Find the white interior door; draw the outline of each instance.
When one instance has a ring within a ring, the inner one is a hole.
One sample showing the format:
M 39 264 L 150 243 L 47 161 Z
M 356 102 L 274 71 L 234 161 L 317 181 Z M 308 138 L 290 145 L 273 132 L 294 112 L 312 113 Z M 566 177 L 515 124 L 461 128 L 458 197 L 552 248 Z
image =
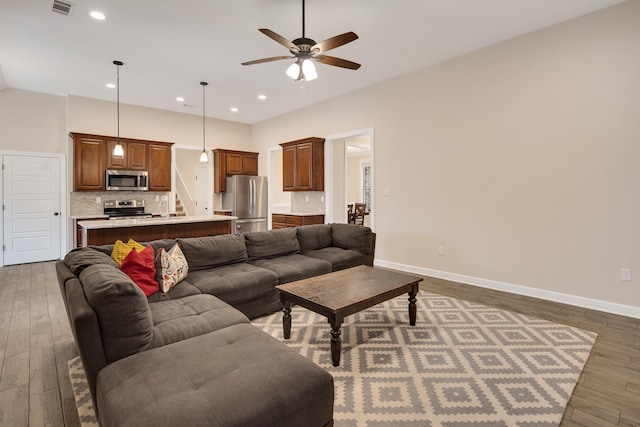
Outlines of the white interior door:
M 213 191 L 211 187 L 211 168 L 207 165 L 200 166 L 196 166 L 195 200 L 196 204 L 196 215 L 208 215 L 212 214 L 211 205 L 212 199 L 211 195 Z
M 60 194 L 61 164 L 60 159 L 55 157 L 41 157 L 7 155 L 3 157 L 3 214 L 4 219 L 3 230 L 3 261 L 5 265 L 25 263 L 59 259 L 61 254 L 61 240 L 62 218 Z

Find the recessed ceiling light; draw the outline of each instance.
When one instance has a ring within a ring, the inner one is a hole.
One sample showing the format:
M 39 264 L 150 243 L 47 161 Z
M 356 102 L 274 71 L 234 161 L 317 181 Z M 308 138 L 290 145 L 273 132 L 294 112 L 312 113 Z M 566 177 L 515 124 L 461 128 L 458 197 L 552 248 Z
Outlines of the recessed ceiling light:
M 185 99 L 182 97 L 177 97 L 176 100 L 178 102 L 184 102 Z
M 106 86 L 108 88 L 113 89 L 117 86 L 115 84 L 111 83 L 107 83 Z
M 105 20 L 106 18 L 106 17 L 102 12 L 96 11 L 92 11 L 90 14 L 91 17 L 97 20 Z
M 230 111 L 235 113 L 239 111 L 237 107 L 231 107 Z
M 267 95 L 261 94 L 259 96 L 258 94 L 258 99 L 261 100 L 266 100 L 267 97 L 265 96 Z

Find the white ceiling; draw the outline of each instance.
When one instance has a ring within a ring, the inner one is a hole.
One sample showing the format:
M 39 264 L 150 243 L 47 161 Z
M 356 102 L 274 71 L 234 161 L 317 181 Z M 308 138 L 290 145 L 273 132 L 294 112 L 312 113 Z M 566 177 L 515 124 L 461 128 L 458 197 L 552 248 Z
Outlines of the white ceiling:
M 0 86 L 60 95 L 73 95 L 115 101 L 115 90 L 105 88 L 106 82 L 116 82 L 116 68 L 112 60 L 122 60 L 125 64 L 120 70 L 120 100 L 124 103 L 198 115 L 202 115 L 202 80 L 207 81 L 206 116 L 252 124 L 440 62 L 548 26 L 622 2 L 617 0 L 308 0 L 306 4 L 306 36 L 317 42 L 353 30 L 360 38 L 327 54 L 362 63 L 357 71 L 317 64 L 319 79 L 305 84 L 305 89 L 284 74 L 290 60 L 247 66 L 239 65 L 245 61 L 288 54 L 287 49 L 258 32 L 258 28 L 268 28 L 290 40 L 302 36 L 302 0 L 72 0 L 75 6 L 70 17 L 51 12 L 53 0 L 0 0 Z M 101 10 L 108 18 L 104 21 L 97 21 L 88 16 L 92 10 Z M 266 94 L 267 100 L 259 101 L 258 94 Z M 176 96 L 184 96 L 185 102 L 176 102 Z M 240 111 L 232 113 L 230 107 L 237 107 Z

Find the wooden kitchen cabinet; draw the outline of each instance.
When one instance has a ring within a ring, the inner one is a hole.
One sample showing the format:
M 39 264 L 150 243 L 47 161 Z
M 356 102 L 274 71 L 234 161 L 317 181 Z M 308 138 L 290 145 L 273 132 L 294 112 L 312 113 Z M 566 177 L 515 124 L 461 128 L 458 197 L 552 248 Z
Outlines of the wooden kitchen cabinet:
M 283 191 L 324 191 L 324 138 L 311 137 L 303 139 L 280 144 L 283 149 Z
M 81 135 L 71 135 L 74 139 L 73 149 L 74 169 L 74 191 L 105 191 L 105 147 L 106 143 L 104 139 Z
M 258 157 L 259 153 L 255 152 L 250 152 L 221 149 L 214 149 L 214 192 L 219 193 L 226 191 L 226 177 L 236 175 L 245 175 L 258 176 Z
M 171 163 L 171 144 L 161 143 L 148 144 L 148 191 L 171 191 L 171 178 L 172 174 Z
M 305 215 L 297 214 L 272 214 L 272 229 L 288 228 L 301 226 L 306 225 L 320 224 L 324 224 L 324 215 L 320 214 L 303 214 Z
M 74 191 L 105 191 L 105 174 L 106 169 L 148 171 L 148 191 L 170 191 L 172 171 L 171 166 L 171 147 L 174 143 L 131 139 L 127 138 L 119 138 L 125 151 L 125 157 L 113 157 L 113 148 L 116 143 L 116 138 L 112 136 L 86 134 L 70 132 L 69 136 L 73 139 L 74 178 Z
M 113 150 L 118 140 L 113 139 L 106 142 L 107 146 L 106 159 L 107 157 L 107 165 L 106 169 L 123 170 L 134 170 L 147 171 L 147 148 L 148 144 L 141 142 L 129 142 L 121 141 L 125 155 L 123 156 L 113 156 Z

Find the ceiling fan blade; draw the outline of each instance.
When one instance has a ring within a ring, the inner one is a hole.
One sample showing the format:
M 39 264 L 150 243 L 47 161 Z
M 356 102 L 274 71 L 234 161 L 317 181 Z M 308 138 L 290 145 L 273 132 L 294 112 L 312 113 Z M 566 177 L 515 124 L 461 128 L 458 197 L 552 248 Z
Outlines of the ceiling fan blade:
M 343 34 L 333 37 L 318 43 L 311 48 L 311 52 L 317 50 L 318 53 L 325 52 L 329 50 L 343 45 L 358 39 L 358 36 L 353 32 L 348 32 Z
M 268 29 L 263 28 L 258 30 L 259 31 L 284 46 L 288 49 L 299 53 L 299 48 L 293 43 L 282 36 Z
M 275 57 L 272 57 L 255 60 L 241 63 L 241 65 L 251 65 L 268 62 L 281 60 L 295 58 L 295 56 L 279 56 Z
M 343 59 L 335 57 L 323 55 L 318 55 L 313 57 L 316 61 L 325 64 L 345 68 L 355 70 L 359 69 L 361 65 L 357 63 Z

